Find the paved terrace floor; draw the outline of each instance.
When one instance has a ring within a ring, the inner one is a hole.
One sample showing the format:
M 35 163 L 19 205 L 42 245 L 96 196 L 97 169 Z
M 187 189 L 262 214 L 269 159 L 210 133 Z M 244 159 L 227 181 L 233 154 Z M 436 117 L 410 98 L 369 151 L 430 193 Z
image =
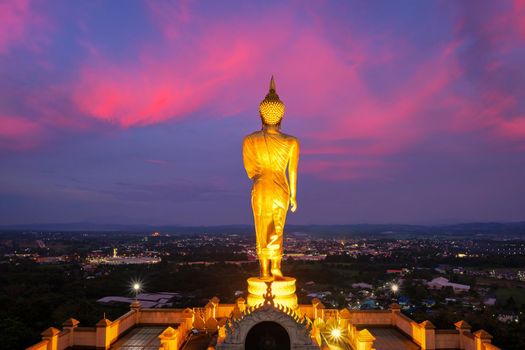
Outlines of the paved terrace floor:
M 158 350 L 160 346 L 159 335 L 166 327 L 138 327 L 133 329 L 124 336 L 118 340 L 111 346 L 111 350 Z M 369 327 L 365 327 L 376 337 L 373 347 L 377 350 L 420 350 L 421 348 L 398 330 L 394 328 L 384 327 Z M 206 350 L 210 341 L 210 336 L 203 334 L 198 335 L 190 335 L 185 343 L 180 350 Z M 348 349 L 348 344 L 331 344 L 331 348 L 339 350 Z
M 160 346 L 160 341 L 158 337 L 159 335 L 166 327 L 138 327 L 133 329 L 121 338 L 116 341 L 111 347 L 110 350 L 158 350 Z
M 116 341 L 111 347 L 110 350 L 158 350 L 160 346 L 160 341 L 158 337 L 166 327 L 136 327 L 130 331 L 124 336 Z M 211 337 L 206 334 L 200 334 L 196 335 L 190 334 L 186 341 L 181 348 L 181 350 L 207 350 Z
M 374 348 L 377 350 L 420 350 L 421 348 L 415 343 L 405 335 L 395 328 L 385 327 L 375 327 L 366 327 L 372 334 L 376 339 L 374 342 Z

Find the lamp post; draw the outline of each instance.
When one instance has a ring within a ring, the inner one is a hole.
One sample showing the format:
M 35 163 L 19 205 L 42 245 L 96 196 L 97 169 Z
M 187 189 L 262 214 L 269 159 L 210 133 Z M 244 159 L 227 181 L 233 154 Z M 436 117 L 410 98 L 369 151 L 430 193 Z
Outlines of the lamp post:
M 138 293 L 139 294 L 141 287 L 141 286 L 138 282 L 134 282 L 132 287 L 135 294 L 135 298 L 137 298 Z
M 135 298 L 136 301 L 138 296 L 142 288 L 141 284 L 138 282 L 133 282 L 132 285 L 132 290 L 134 294 Z
M 142 288 L 142 286 L 140 282 L 138 281 L 132 281 L 130 288 L 135 298 L 132 302 L 131 305 L 132 310 L 139 310 L 140 308 L 140 303 L 137 298 L 138 298 L 138 294 L 141 292 Z

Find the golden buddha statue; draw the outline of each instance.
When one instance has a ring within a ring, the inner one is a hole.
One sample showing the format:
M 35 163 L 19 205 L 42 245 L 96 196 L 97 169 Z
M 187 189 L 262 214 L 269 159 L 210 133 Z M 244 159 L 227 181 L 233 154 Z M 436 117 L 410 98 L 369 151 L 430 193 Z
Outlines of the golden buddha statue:
M 297 170 L 299 155 L 299 142 L 297 138 L 280 132 L 281 123 L 284 113 L 284 104 L 279 98 L 276 92 L 274 79 L 272 75 L 269 91 L 259 108 L 263 128 L 245 137 L 243 143 L 243 161 L 248 176 L 253 182 L 251 198 L 256 235 L 256 246 L 260 267 L 260 278 L 271 280 L 282 280 L 281 263 L 283 251 L 283 234 L 286 217 L 289 205 L 293 213 L 297 209 L 296 194 Z M 288 167 L 288 180 L 285 174 Z

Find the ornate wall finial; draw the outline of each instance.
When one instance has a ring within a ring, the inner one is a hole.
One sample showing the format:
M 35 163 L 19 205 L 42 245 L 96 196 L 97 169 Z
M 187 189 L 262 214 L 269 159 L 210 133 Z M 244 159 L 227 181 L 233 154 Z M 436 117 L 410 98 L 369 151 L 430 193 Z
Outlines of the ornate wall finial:
M 263 294 L 264 300 L 264 305 L 270 305 L 275 306 L 274 301 L 274 297 L 272 293 L 272 287 L 271 289 L 272 282 L 270 281 L 266 281 L 268 282 L 265 282 L 267 286 L 267 289 L 265 294 Z

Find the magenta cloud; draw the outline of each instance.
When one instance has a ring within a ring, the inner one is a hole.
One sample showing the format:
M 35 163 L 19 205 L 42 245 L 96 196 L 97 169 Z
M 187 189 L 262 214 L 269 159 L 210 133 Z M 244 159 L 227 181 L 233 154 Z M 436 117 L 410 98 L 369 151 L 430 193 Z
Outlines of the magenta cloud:
M 336 172 L 335 181 L 373 177 L 376 169 L 385 169 L 388 157 L 419 147 L 430 139 L 442 136 L 476 132 L 484 142 L 522 151 L 525 140 L 524 80 L 510 79 L 525 59 L 525 2 L 516 0 L 512 5 L 474 15 L 458 4 L 457 15 L 447 17 L 451 35 L 424 47 L 383 27 L 381 31 L 366 31 L 344 23 L 332 22 L 320 6 L 295 3 L 284 5 L 268 5 L 269 9 L 255 13 L 214 15 L 183 1 L 172 6 L 155 3 L 145 4 L 145 19 L 154 35 L 136 38 L 125 57 L 108 51 L 96 38 L 85 35 L 77 39 L 82 51 L 67 65 L 72 71 L 58 81 L 46 81 L 19 100 L 26 106 L 19 111 L 0 105 L 0 149 L 14 151 L 29 151 L 39 145 L 58 129 L 75 132 L 114 129 L 124 133 L 127 129 L 165 123 L 174 123 L 192 118 L 234 118 L 240 115 L 256 115 L 258 101 L 262 98 L 271 73 L 275 74 L 279 93 L 287 105 L 285 124 L 301 125 L 305 172 L 325 177 Z M 63 67 L 45 54 L 46 48 L 39 44 L 40 52 L 34 52 L 34 36 L 52 23 L 56 31 L 66 30 L 57 15 L 51 11 L 37 15 L 29 2 L 15 1 L 0 5 L 0 55 L 10 56 L 16 48 L 24 47 L 36 62 L 49 62 L 58 71 Z M 310 17 L 306 19 L 297 17 L 298 7 L 314 6 L 305 10 Z M 85 20 L 81 26 L 96 25 Z M 43 90 L 46 96 L 35 98 Z M 155 160 L 145 160 L 150 163 L 162 164 Z

